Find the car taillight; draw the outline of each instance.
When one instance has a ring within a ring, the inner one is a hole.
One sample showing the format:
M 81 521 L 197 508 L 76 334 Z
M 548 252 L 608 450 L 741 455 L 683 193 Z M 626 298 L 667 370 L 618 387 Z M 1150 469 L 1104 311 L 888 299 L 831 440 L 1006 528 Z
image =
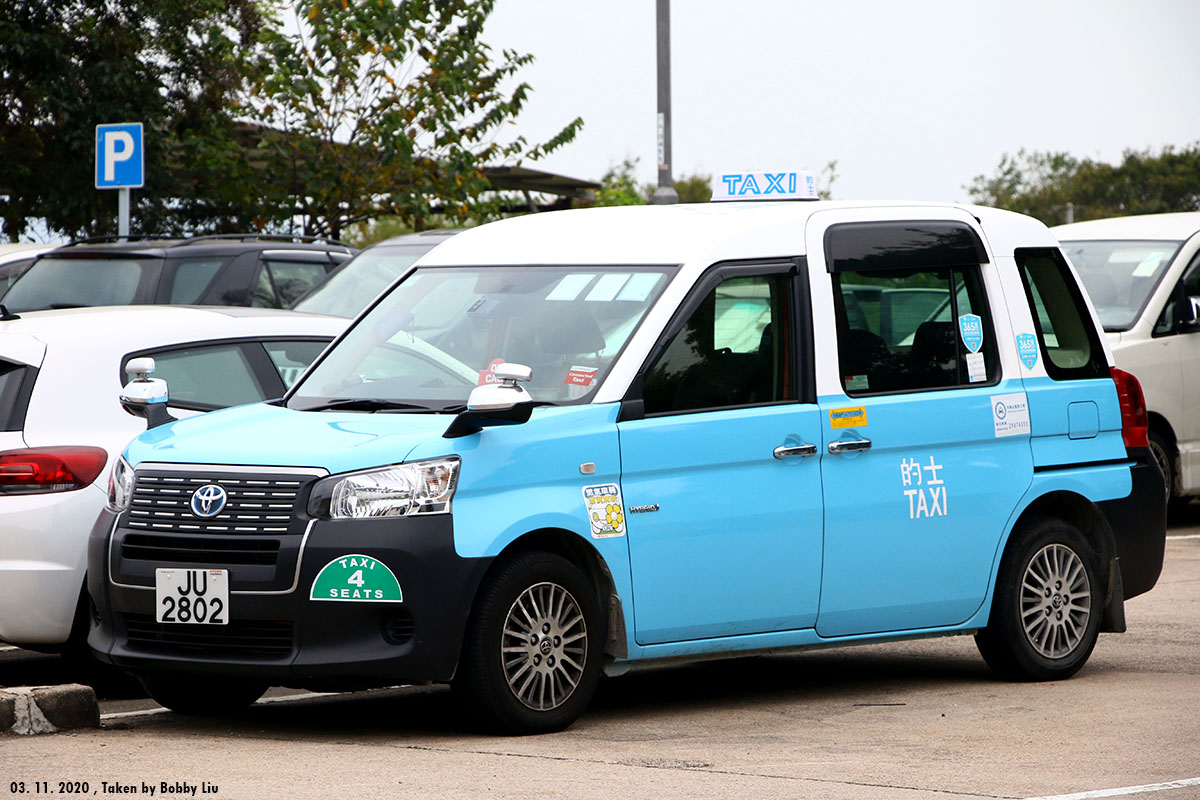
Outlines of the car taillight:
M 70 491 L 84 487 L 93 482 L 103 469 L 107 461 L 107 452 L 101 448 L 82 446 L 50 446 L 0 452 L 0 495 L 48 493 Z
M 1143 393 L 1139 382 L 1134 375 L 1116 368 L 1111 368 L 1112 377 L 1115 382 L 1121 410 L 1123 442 L 1126 448 L 1149 448 L 1148 431 L 1148 415 Z

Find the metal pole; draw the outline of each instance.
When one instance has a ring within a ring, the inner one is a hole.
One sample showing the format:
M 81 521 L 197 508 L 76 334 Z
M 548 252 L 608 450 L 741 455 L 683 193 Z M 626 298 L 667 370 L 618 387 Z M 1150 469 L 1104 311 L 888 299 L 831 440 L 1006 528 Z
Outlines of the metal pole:
M 671 140 L 670 44 L 669 0 L 656 0 L 657 64 L 657 90 L 658 184 L 651 201 L 654 204 L 678 204 L 678 194 L 674 188 L 671 172 L 672 145 Z
M 118 191 L 118 235 L 123 238 L 128 238 L 130 227 L 130 188 L 120 188 Z

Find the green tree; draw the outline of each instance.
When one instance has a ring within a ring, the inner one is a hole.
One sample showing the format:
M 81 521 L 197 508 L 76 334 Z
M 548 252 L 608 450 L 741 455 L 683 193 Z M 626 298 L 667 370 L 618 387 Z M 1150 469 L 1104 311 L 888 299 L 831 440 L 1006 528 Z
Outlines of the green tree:
M 266 54 L 250 99 L 253 116 L 263 125 L 259 152 L 270 178 L 261 205 L 302 218 L 306 233 L 337 236 L 348 226 L 383 216 L 396 216 L 417 231 L 425 228 L 435 213 L 454 223 L 489 214 L 488 183 L 480 169 L 483 165 L 538 159 L 573 139 L 583 122 L 577 117 L 546 142 L 531 146 L 521 136 L 502 142 L 500 133 L 521 111 L 531 89 L 525 82 L 507 90 L 507 84 L 533 57 L 505 49 L 497 59 L 480 37 L 495 0 L 409 0 L 402 2 L 327 0 L 298 0 L 289 7 L 300 23 L 293 33 L 276 26 L 265 35 Z
M 1167 145 L 1161 152 L 1129 150 L 1124 152 L 1121 163 L 1115 165 L 1088 159 L 1079 159 L 1062 152 L 1029 152 L 1022 149 L 1014 156 L 1004 154 L 994 174 L 976 176 L 967 188 L 973 201 L 1030 215 L 1050 225 L 1066 222 L 1069 205 L 1077 220 L 1200 209 L 1200 142 L 1179 150 Z
M 244 76 L 244 54 L 253 47 L 263 23 L 258 0 L 6 0 L 0 7 L 0 213 L 5 236 L 16 241 L 32 218 L 44 218 L 51 231 L 69 235 L 113 233 L 116 226 L 116 193 L 94 189 L 95 124 L 140 121 L 145 125 L 145 189 L 134 193 L 136 226 L 147 233 L 173 228 L 195 219 L 195 213 L 235 207 L 239 183 L 254 180 L 244 162 L 228 110 Z

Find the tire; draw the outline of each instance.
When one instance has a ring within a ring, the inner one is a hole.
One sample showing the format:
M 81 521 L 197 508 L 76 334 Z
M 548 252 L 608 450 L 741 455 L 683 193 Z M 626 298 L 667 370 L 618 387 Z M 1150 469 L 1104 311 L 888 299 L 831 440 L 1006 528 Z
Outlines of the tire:
M 1103 610 L 1102 584 L 1096 565 L 1096 557 L 1078 529 L 1063 520 L 1042 518 L 1026 523 L 1016 532 L 1002 559 L 988 627 L 975 636 L 980 653 L 991 668 L 1007 679 L 1029 681 L 1061 680 L 1071 676 L 1084 665 L 1096 644 Z
M 500 565 L 484 582 L 465 636 L 462 659 L 453 687 L 468 711 L 490 730 L 521 735 L 559 731 L 580 717 L 593 696 L 600 677 L 604 622 L 593 587 L 580 569 L 565 559 L 547 552 L 524 553 Z
M 1175 477 L 1174 447 L 1156 431 L 1151 430 L 1148 435 L 1151 451 L 1155 460 L 1158 464 L 1163 473 L 1166 487 L 1166 498 L 1169 502 L 1175 498 L 1176 481 Z
M 266 692 L 268 685 L 262 682 L 233 679 L 218 679 L 194 675 L 156 675 L 139 677 L 150 697 L 164 707 L 183 715 L 214 717 L 230 716 L 243 712 Z

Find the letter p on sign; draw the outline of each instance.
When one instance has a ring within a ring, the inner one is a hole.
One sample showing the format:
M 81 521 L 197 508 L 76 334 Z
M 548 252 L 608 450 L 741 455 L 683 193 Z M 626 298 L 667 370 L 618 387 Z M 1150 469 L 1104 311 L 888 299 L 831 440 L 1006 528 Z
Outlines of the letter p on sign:
M 141 123 L 102 124 L 96 127 L 96 188 L 141 188 L 144 184 L 143 127 Z

